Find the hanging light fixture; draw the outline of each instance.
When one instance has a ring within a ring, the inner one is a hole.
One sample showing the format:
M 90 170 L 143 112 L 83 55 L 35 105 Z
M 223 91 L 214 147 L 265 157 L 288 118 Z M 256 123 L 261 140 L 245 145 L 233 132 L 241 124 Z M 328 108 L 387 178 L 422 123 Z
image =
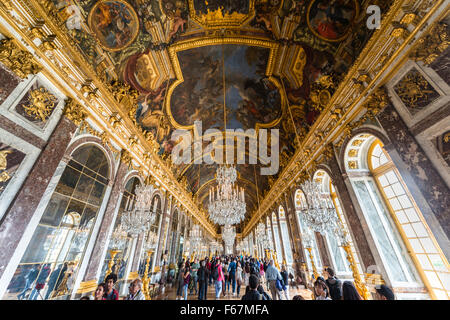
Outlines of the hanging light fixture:
M 192 229 L 189 233 L 189 239 L 193 250 L 199 249 L 197 248 L 200 247 L 202 239 L 202 232 L 199 225 L 195 224 Z
M 127 210 L 123 212 L 121 219 L 121 223 L 128 234 L 133 238 L 137 237 L 140 234 L 149 230 L 151 225 L 154 223 L 156 216 L 156 209 L 157 205 L 154 206 L 154 210 L 151 212 L 151 197 L 154 191 L 153 185 L 144 185 L 136 187 L 136 194 L 134 198 L 129 203 Z
M 112 249 L 121 250 L 125 247 L 125 245 L 127 237 L 127 233 L 122 226 L 122 224 L 119 224 L 115 229 L 112 234 L 111 237 L 111 247 Z
M 226 246 L 229 247 L 233 245 L 235 240 L 236 235 L 235 228 L 229 225 L 225 225 L 223 229 L 222 238 L 224 241 Z
M 209 204 L 208 208 L 211 221 L 216 224 L 223 225 L 231 225 L 236 224 L 243 220 L 246 212 L 245 195 L 244 189 L 234 185 L 237 177 L 235 166 L 231 165 L 232 166 L 221 165 L 217 170 L 217 178 L 218 186 L 210 188 L 209 197 Z
M 316 181 L 308 180 L 302 184 L 302 189 L 306 197 L 307 201 L 302 203 L 302 208 L 301 210 L 303 214 L 305 222 L 311 230 L 318 232 L 325 235 L 329 232 L 333 232 L 336 230 L 338 217 L 334 206 L 330 196 L 321 192 L 321 186 Z

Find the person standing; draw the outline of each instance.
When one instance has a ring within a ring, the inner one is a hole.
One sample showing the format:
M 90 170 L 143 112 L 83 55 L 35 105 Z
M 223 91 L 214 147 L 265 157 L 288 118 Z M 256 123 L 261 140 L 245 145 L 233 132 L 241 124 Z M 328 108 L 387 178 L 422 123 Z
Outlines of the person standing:
M 355 287 L 352 281 L 344 281 L 342 291 L 342 300 L 362 300 L 362 299 Z
M 97 287 L 97 288 L 94 293 L 94 300 L 106 300 L 105 297 L 106 288 L 106 284 L 104 283 L 100 283 Z
M 384 285 L 377 286 L 375 287 L 376 291 L 376 300 L 395 300 L 395 296 L 392 290 L 387 286 L 383 284 Z
M 44 287 L 46 282 L 46 280 L 50 273 L 50 268 L 49 264 L 45 264 L 41 269 L 36 281 L 35 287 L 32 291 L 29 297 L 29 300 L 36 300 L 41 291 Z
M 191 275 L 193 284 L 193 288 L 190 289 L 190 294 L 193 294 L 193 291 L 195 291 L 195 295 L 199 294 L 198 293 L 197 286 L 197 281 L 198 279 L 197 274 L 198 270 L 200 267 L 200 265 L 197 258 L 195 258 L 194 262 L 191 267 Z
M 213 278 L 215 282 L 215 287 L 216 299 L 217 301 L 220 297 L 220 293 L 221 294 L 224 277 L 221 264 L 220 258 L 218 258 L 214 267 L 213 274 Z
M 282 278 L 278 270 L 275 268 L 273 259 L 272 261 L 271 259 L 266 273 L 266 278 L 269 283 L 269 288 L 271 292 L 273 301 L 274 300 L 281 300 L 281 297 L 279 292 L 276 286 L 276 281 L 278 280 L 282 280 Z
M 184 279 L 183 286 L 184 300 L 187 300 L 187 298 L 188 292 L 187 294 L 189 284 L 191 279 L 190 269 L 191 268 L 187 266 L 184 273 L 183 278 Z
M 229 279 L 229 284 L 231 281 L 233 296 L 237 295 L 236 294 L 236 272 L 237 266 L 234 258 L 232 258 L 231 262 L 229 265 L 228 269 Z
M 197 273 L 198 279 L 199 288 L 198 291 L 198 300 L 206 300 L 207 294 L 207 289 L 209 277 L 209 273 L 207 267 L 206 269 L 206 264 L 204 260 L 202 260 L 200 264 L 200 267 Z
M 145 297 L 144 293 L 142 291 L 142 282 L 140 279 L 136 279 L 130 284 L 129 289 L 129 293 L 125 299 L 126 300 L 146 300 Z
M 329 289 L 326 284 L 325 281 L 322 280 L 321 277 L 317 277 L 319 278 L 314 282 L 314 290 L 315 300 L 332 300 L 329 296 Z
M 240 262 L 237 262 L 236 275 L 236 281 L 237 289 L 236 293 L 238 297 L 239 297 L 241 285 L 243 284 L 243 270 Z
M 282 267 L 282 271 L 279 273 L 281 274 L 283 283 L 282 284 L 283 293 L 285 296 L 286 300 L 290 300 L 289 293 L 289 279 L 287 270 L 286 265 L 283 264 Z
M 241 300 L 263 300 L 262 295 L 258 292 L 257 288 L 259 287 L 259 278 L 255 275 L 252 274 L 249 278 L 249 284 L 248 289 L 244 296 L 243 296 Z
M 328 287 L 330 291 L 329 293 L 332 300 L 341 300 L 342 296 L 343 287 L 342 281 L 337 278 L 333 269 L 329 267 L 326 267 L 324 271 L 324 275 L 328 278 L 324 281 Z
M 105 299 L 106 300 L 119 300 L 119 294 L 117 290 L 113 288 L 115 287 L 114 286 L 117 281 L 117 275 L 113 273 L 110 273 L 105 279 L 106 286 Z
M 32 268 L 30 269 L 25 277 L 25 286 L 23 290 L 17 296 L 18 299 L 21 300 L 25 297 L 26 292 L 30 289 L 31 289 L 33 283 L 36 279 L 39 273 L 41 266 L 39 265 L 37 266 L 32 266 Z
M 206 264 L 206 268 L 208 271 L 209 276 L 208 281 L 210 286 L 212 283 L 212 274 L 211 270 L 212 266 L 212 262 L 207 259 Z
M 184 258 L 183 261 L 180 265 L 179 263 L 179 271 L 177 277 L 177 287 L 176 296 L 176 300 L 181 300 L 182 298 L 182 292 L 184 284 L 184 275 L 185 271 Z
M 223 282 L 223 294 L 225 297 L 229 290 L 229 275 L 228 270 L 229 264 L 227 258 L 228 257 L 225 257 L 222 270 L 223 270 L 224 279 Z

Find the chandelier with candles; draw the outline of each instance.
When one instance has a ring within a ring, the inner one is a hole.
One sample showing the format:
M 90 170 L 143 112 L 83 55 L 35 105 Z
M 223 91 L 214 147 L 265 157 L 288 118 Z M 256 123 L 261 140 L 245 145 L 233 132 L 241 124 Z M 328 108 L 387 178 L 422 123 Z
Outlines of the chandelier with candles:
M 311 230 L 325 235 L 329 232 L 335 232 L 337 228 L 338 218 L 334 205 L 329 194 L 322 193 L 320 184 L 312 180 L 307 180 L 302 185 L 302 189 L 307 199 L 306 203 L 302 201 L 302 205 L 301 212 L 303 213 L 304 221 Z
M 190 230 L 189 235 L 189 239 L 193 249 L 195 250 L 199 247 L 200 247 L 202 239 L 202 232 L 199 225 L 195 224 L 194 224 L 193 228 Z
M 225 225 L 223 229 L 222 238 L 224 240 L 225 244 L 227 247 L 231 247 L 234 243 L 236 235 L 235 228 L 230 225 Z
M 210 188 L 209 197 L 209 204 L 208 208 L 211 221 L 216 224 L 223 225 L 231 225 L 239 223 L 240 221 L 244 219 L 246 211 L 245 196 L 244 189 L 234 185 L 238 174 L 237 173 L 235 168 L 232 164 L 231 166 L 222 165 L 217 170 L 217 177 L 218 186 Z
M 126 211 L 122 212 L 121 223 L 125 231 L 133 238 L 137 237 L 140 234 L 149 230 L 151 225 L 154 223 L 156 216 L 156 210 L 158 198 L 156 198 L 153 212 L 151 209 L 152 195 L 154 191 L 153 185 L 136 186 L 136 194 L 129 202 Z

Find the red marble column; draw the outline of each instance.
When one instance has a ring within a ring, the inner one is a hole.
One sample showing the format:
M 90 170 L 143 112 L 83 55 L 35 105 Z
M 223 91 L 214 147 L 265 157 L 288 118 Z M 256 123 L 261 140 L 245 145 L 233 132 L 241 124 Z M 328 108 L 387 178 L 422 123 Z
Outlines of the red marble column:
M 321 257 L 322 265 L 324 267 L 330 267 L 331 265 L 331 261 L 326 245 L 324 237 L 320 233 L 316 232 L 314 232 L 316 239 L 317 244 L 318 246 L 318 250 Z M 321 273 L 321 270 L 318 270 L 319 273 Z
M 63 157 L 67 148 L 72 138 L 72 134 L 76 131 L 77 126 L 63 115 L 45 146 L 43 148 L 32 169 L 22 185 L 0 224 L 0 277 L 2 276 L 8 263 L 12 257 L 27 227 L 29 222 L 38 206 L 43 195 L 55 171 Z
M 123 182 L 128 170 L 128 165 L 121 161 L 117 170 L 110 196 L 97 236 L 83 280 L 83 282 L 95 280 L 97 271 L 103 261 L 103 252 L 106 245 L 107 247 L 108 234 L 113 222 L 116 207 L 120 205 L 118 201 L 124 190 Z
M 300 227 L 298 224 L 298 220 L 296 216 L 295 204 L 293 194 L 291 191 L 289 194 L 285 196 L 286 216 L 288 220 L 288 229 L 290 233 L 291 245 L 293 253 L 294 261 L 294 265 L 297 276 L 298 274 L 302 279 L 303 283 L 307 282 L 306 276 L 302 270 L 302 263 L 306 263 L 306 256 L 305 258 L 300 232 Z
M 385 146 L 388 153 L 392 154 L 392 149 L 396 150 L 400 158 L 391 155 L 391 157 L 405 181 L 410 177 L 419 188 L 408 188 L 414 199 L 424 198 L 427 204 L 441 226 L 435 226 L 434 222 L 427 214 L 428 210 L 421 201 L 416 201 L 426 220 L 433 233 L 441 233 L 439 227 L 443 229 L 447 238 L 450 238 L 450 216 L 449 212 L 450 204 L 450 194 L 449 189 L 429 159 L 407 127 L 405 123 L 390 103 L 377 117 L 384 130 L 385 130 L 391 142 L 391 146 Z M 436 237 L 438 241 L 440 237 Z

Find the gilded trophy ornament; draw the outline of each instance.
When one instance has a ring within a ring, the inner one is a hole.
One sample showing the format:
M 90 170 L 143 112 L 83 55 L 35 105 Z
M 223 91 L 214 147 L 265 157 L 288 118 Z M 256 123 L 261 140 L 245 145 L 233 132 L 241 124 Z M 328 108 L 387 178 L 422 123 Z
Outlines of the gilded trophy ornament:
M 57 101 L 56 97 L 52 94 L 45 88 L 41 88 L 30 91 L 28 99 L 28 104 L 23 106 L 24 110 L 28 115 L 33 117 L 37 120 L 44 122 L 49 118 L 55 108 L 55 104 Z
M 448 24 L 441 22 L 431 29 L 427 35 L 422 38 L 418 40 L 416 46 L 414 50 L 410 55 L 411 58 L 416 61 L 422 61 L 425 65 L 429 65 L 440 55 L 446 50 L 450 43 L 448 31 Z
M 30 52 L 20 49 L 15 40 L 11 39 L 2 39 L 0 42 L 0 62 L 3 64 L 18 76 L 23 79 L 27 77 L 31 74 L 36 74 L 40 72 L 42 68 L 39 64 L 35 62 L 33 56 Z
M 0 172 L 1 170 L 0 177 L 0 182 L 5 182 L 11 178 L 9 174 L 6 170 L 7 166 L 7 155 L 13 152 L 10 150 L 3 150 L 1 151 L 0 152 Z

